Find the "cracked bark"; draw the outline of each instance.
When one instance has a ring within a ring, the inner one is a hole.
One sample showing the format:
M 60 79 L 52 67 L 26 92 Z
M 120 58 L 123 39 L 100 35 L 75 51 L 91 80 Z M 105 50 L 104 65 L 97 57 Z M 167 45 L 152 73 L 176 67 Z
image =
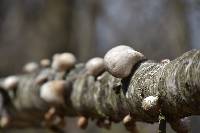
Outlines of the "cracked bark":
M 48 81 L 63 79 L 66 81 L 65 88 L 65 106 L 56 106 L 60 116 L 67 116 L 72 117 L 82 115 L 94 119 L 108 119 L 114 122 L 120 122 L 127 114 L 131 114 L 135 121 L 139 121 L 151 123 L 158 122 L 160 111 L 145 111 L 142 107 L 142 103 L 143 99 L 149 96 L 158 96 L 159 98 L 158 105 L 163 114 L 168 122 L 173 122 L 185 117 L 193 115 L 199 115 L 200 105 L 199 107 L 200 81 L 199 83 L 200 73 L 199 69 L 200 51 L 198 50 L 193 50 L 184 54 L 180 57 L 168 63 L 159 63 L 149 60 L 145 60 L 139 63 L 134 67 L 130 76 L 124 79 L 115 78 L 107 72 L 102 73 L 99 77 L 94 77 L 85 73 L 84 64 L 78 64 L 68 72 L 62 73 L 57 72 L 50 68 L 42 68 L 35 72 L 28 74 L 19 75 L 19 83 L 17 89 L 14 91 L 5 91 L 1 86 L 0 93 L 3 98 L 1 99 L 1 112 L 5 112 L 4 109 L 9 114 L 11 121 L 7 127 L 15 127 L 20 128 L 29 126 L 34 127 L 42 126 L 44 121 L 44 115 L 52 105 L 50 105 L 42 99 L 40 97 L 40 85 L 35 84 L 35 79 L 40 74 L 48 75 Z M 1 85 L 3 81 L 1 78 Z

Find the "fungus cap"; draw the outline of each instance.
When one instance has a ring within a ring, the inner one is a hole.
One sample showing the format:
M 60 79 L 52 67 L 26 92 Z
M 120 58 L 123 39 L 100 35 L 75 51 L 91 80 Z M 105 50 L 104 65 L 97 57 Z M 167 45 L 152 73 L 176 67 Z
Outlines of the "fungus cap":
M 17 87 L 19 80 L 20 79 L 16 76 L 10 76 L 8 77 L 4 80 L 3 85 L 4 88 L 10 90 L 8 89 L 13 89 Z
M 49 67 L 51 62 L 50 61 L 49 59 L 43 59 L 40 61 L 40 65 L 43 67 Z
M 99 74 L 103 72 L 105 67 L 104 66 L 104 60 L 103 59 L 99 57 L 95 57 L 95 58 L 90 59 L 86 64 L 85 66 L 88 74 L 90 74 L 94 76 L 98 76 Z
M 37 63 L 33 62 L 30 62 L 26 64 L 23 68 L 24 71 L 28 73 L 30 73 L 36 71 L 39 67 Z
M 46 83 L 44 83 L 41 87 L 40 93 L 40 97 L 44 100 L 49 103 L 62 104 L 64 103 L 64 97 L 65 81 L 63 80 L 53 80 L 55 81 L 50 81 Z
M 122 122 L 124 123 L 122 124 L 126 124 L 132 121 L 132 116 L 131 118 L 130 114 L 129 114 L 124 117 Z
M 85 129 L 87 127 L 88 123 L 88 119 L 86 117 L 82 116 L 81 115 L 78 119 L 77 124 L 78 127 L 82 129 Z
M 71 53 L 63 53 L 61 54 L 55 54 L 53 58 L 52 67 L 54 69 L 57 71 L 64 71 L 68 70 L 74 66 L 76 62 L 76 60 L 75 56 Z
M 141 53 L 136 51 L 130 47 L 129 46 L 121 45 L 119 46 L 117 46 L 109 50 L 104 57 L 104 64 L 108 72 L 112 74 L 114 76 L 118 78 L 124 78 L 130 75 L 131 71 L 135 64 L 136 64 L 140 61 L 144 59 L 146 57 Z

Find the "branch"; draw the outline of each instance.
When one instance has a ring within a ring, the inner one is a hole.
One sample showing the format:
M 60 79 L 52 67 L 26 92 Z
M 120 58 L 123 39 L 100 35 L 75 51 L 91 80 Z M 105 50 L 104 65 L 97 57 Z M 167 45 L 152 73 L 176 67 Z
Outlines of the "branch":
M 110 122 L 120 122 L 129 114 L 134 121 L 140 121 L 150 123 L 158 122 L 160 112 L 164 115 L 167 122 L 173 123 L 173 129 L 177 130 L 175 125 L 182 125 L 180 124 L 174 124 L 173 121 L 178 121 L 182 118 L 193 115 L 200 115 L 199 103 L 200 87 L 200 67 L 200 50 L 193 50 L 184 54 L 180 57 L 170 62 L 162 61 L 164 62 L 159 63 L 149 60 L 142 60 L 133 67 L 130 75 L 122 79 L 114 77 L 109 72 L 104 72 L 97 76 L 93 76 L 87 73 L 84 64 L 78 64 L 74 67 L 64 72 L 56 71 L 52 68 L 48 67 L 48 68 L 41 67 L 33 72 L 27 74 L 17 75 L 18 83 L 15 89 L 5 89 L 5 79 L 1 79 L 0 100 L 2 104 L 0 112 L 2 118 L 10 118 L 8 123 L 3 125 L 1 118 L 1 123 L 4 128 L 9 127 L 16 127 L 20 128 L 29 126 L 33 127 L 48 125 L 48 120 L 52 124 L 51 116 L 58 118 L 61 123 L 64 116 L 74 117 L 77 116 L 83 116 L 87 119 L 97 119 L 97 122 L 100 127 L 105 126 L 106 120 L 108 126 Z M 64 100 L 64 104 L 49 102 L 41 98 L 41 87 L 45 84 L 64 80 L 64 90 L 62 93 Z M 41 75 L 48 79 L 40 82 L 37 81 L 39 76 L 41 77 Z

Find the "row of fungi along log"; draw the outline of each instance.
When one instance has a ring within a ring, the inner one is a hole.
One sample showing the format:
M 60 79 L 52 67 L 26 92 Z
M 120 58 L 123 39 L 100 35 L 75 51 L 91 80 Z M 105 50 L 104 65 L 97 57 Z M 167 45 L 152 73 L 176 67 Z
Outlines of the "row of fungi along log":
M 67 116 L 73 117 L 78 116 L 77 126 L 83 130 L 87 127 L 89 119 L 96 120 L 96 125 L 101 128 L 110 129 L 112 122 L 122 122 L 125 126 L 127 130 L 134 133 L 138 132 L 135 122 L 140 121 L 151 123 L 160 121 L 160 125 L 158 131 L 162 133 L 166 132 L 166 121 L 170 123 L 173 129 L 179 133 L 187 133 L 189 120 L 177 118 L 175 119 L 169 119 L 165 111 L 163 111 L 162 102 L 160 99 L 161 95 L 159 90 L 160 78 L 163 78 L 162 73 L 166 68 L 172 64 L 168 59 L 163 60 L 159 63 L 149 60 L 141 53 L 136 51 L 128 46 L 120 45 L 109 50 L 103 59 L 99 57 L 92 58 L 84 64 L 77 64 L 77 60 L 73 54 L 69 53 L 55 54 L 52 59 L 52 61 L 45 59 L 41 60 L 40 65 L 32 62 L 27 64 L 23 69 L 25 73 L 17 76 L 10 76 L 1 80 L 0 84 L 1 86 L 1 119 L 0 123 L 3 128 L 10 127 L 44 126 L 51 128 L 62 128 L 66 125 L 65 118 Z M 199 51 L 191 51 L 182 56 L 186 59 L 189 54 L 199 55 Z M 173 62 L 183 61 L 178 59 Z

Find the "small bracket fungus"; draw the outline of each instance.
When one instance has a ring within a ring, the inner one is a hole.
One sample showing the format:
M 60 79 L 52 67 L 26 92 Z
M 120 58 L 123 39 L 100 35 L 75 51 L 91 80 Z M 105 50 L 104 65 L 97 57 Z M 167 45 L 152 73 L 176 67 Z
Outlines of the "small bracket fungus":
M 106 129 L 110 129 L 111 127 L 112 122 L 108 119 L 105 119 L 104 122 L 104 128 Z
M 55 115 L 52 119 L 44 121 L 43 125 L 44 123 L 44 126 L 49 127 L 55 126 L 55 127 L 63 129 L 61 128 L 64 128 L 66 125 L 66 119 L 63 117 L 61 117 L 57 115 Z
M 0 126 L 3 128 L 7 127 L 10 123 L 11 121 L 10 117 L 8 116 L 2 116 L 0 119 Z
M 36 71 L 39 67 L 37 63 L 33 62 L 29 62 L 31 63 L 27 63 L 23 68 L 23 71 L 29 73 Z
M 15 89 L 17 87 L 19 80 L 20 79 L 16 76 L 10 76 L 6 78 L 3 83 L 3 87 L 8 90 L 13 89 Z
M 51 107 L 48 111 L 49 112 L 45 113 L 45 120 L 49 121 L 53 120 L 54 116 L 55 118 L 56 112 L 56 108 L 55 107 Z
M 123 118 L 122 122 L 126 128 L 127 130 L 132 132 L 137 133 L 137 130 L 135 121 L 131 116 L 129 113 L 128 115 L 127 115 Z
M 85 116 L 81 116 L 78 118 L 77 125 L 80 129 L 86 129 L 88 125 L 88 120 Z
M 50 60 L 48 59 L 43 59 L 40 61 L 40 65 L 43 67 L 49 67 L 50 65 Z
M 74 55 L 70 53 L 64 53 L 60 54 L 55 54 L 53 58 L 52 67 L 54 69 L 57 71 L 62 71 L 60 72 L 65 71 L 66 71 L 73 67 L 75 65 L 76 61 L 76 59 Z
M 41 86 L 40 95 L 40 97 L 44 100 L 49 103 L 56 104 L 64 104 L 64 97 L 65 81 L 63 80 L 53 80 L 55 81 L 50 81 L 46 83 Z
M 59 119 L 58 124 L 57 122 L 58 127 L 62 128 L 66 127 L 66 125 L 67 123 L 65 118 L 63 117 L 58 117 Z
M 95 58 L 90 59 L 86 64 L 85 66 L 88 74 L 95 76 L 97 76 L 104 71 L 104 60 L 103 59 L 99 57 L 95 57 Z
M 118 78 L 124 78 L 129 76 L 131 72 L 131 71 L 135 64 L 136 64 L 140 61 L 146 58 L 144 56 L 142 53 L 136 51 L 130 47 L 129 46 L 121 45 L 116 47 L 115 47 L 108 51 L 104 57 L 104 63 L 107 70 L 110 73 L 114 76 Z
M 132 117 L 129 115 L 131 114 L 127 115 L 123 118 L 123 121 L 122 121 L 124 125 L 125 125 L 130 122 L 132 122 Z
M 158 100 L 158 96 L 148 96 L 150 97 L 146 97 L 142 102 L 142 108 L 146 111 L 151 111 L 149 110 L 154 111 L 158 111 L 159 109 Z

